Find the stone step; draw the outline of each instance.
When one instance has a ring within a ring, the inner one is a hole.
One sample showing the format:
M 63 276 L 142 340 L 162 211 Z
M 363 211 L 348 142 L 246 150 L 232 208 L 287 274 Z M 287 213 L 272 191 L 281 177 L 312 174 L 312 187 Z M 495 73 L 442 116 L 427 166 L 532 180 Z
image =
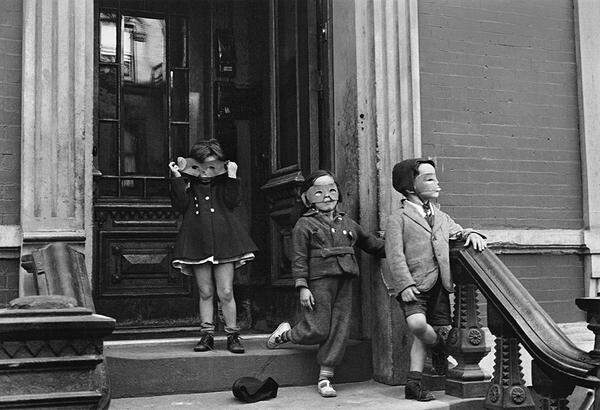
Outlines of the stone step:
M 215 350 L 202 353 L 194 352 L 193 348 L 197 341 L 197 338 L 145 340 L 135 341 L 105 341 L 105 354 L 110 378 L 112 398 L 136 397 L 211 392 L 230 390 L 233 383 L 238 377 L 251 376 L 263 379 L 270 376 L 282 386 L 301 386 L 315 384 L 319 369 L 316 360 L 317 346 L 285 345 L 273 350 L 265 349 L 266 335 L 253 335 L 243 337 L 243 342 L 246 349 L 246 354 L 233 354 L 226 350 L 226 337 L 215 337 Z M 369 380 L 372 376 L 372 358 L 370 342 L 351 340 L 343 362 L 336 371 L 336 382 L 345 383 Z
M 183 408 L 198 409 L 315 409 L 323 410 L 332 409 L 342 409 L 411 410 L 448 409 L 459 410 L 479 410 L 483 408 L 482 399 L 461 399 L 446 395 L 442 392 L 434 392 L 436 400 L 428 402 L 420 402 L 404 399 L 404 386 L 389 386 L 370 380 L 362 382 L 337 384 L 335 387 L 338 393 L 338 397 L 325 399 L 318 395 L 315 385 L 279 388 L 277 397 L 273 399 L 250 404 L 239 402 L 230 391 L 195 394 L 159 396 L 116 399 L 111 401 L 110 410 L 139 409 L 179 409 Z

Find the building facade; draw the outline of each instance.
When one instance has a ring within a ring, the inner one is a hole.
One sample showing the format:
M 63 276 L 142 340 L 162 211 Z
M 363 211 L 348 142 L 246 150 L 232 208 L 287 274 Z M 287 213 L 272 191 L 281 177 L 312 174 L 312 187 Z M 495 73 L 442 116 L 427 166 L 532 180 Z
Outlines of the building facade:
M 400 198 L 391 189 L 391 170 L 395 162 L 414 156 L 431 156 L 437 161 L 443 192 L 440 205 L 460 223 L 484 231 L 500 256 L 557 322 L 583 321 L 573 298 L 598 293 L 600 242 L 600 150 L 598 117 L 600 88 L 595 75 L 600 61 L 600 38 L 594 24 L 600 8 L 594 0 L 460 0 L 153 1 L 149 0 L 7 0 L 0 3 L 0 188 L 0 305 L 19 295 L 19 256 L 50 241 L 66 241 L 84 252 L 98 312 L 117 318 L 120 328 L 194 326 L 197 300 L 193 285 L 171 269 L 169 258 L 179 219 L 169 205 L 167 162 L 185 154 L 196 139 L 217 137 L 240 167 L 246 203 L 240 214 L 261 250 L 255 262 L 235 274 L 240 320 L 247 331 L 268 332 L 279 320 L 296 315 L 296 300 L 289 268 L 289 236 L 300 209 L 297 192 L 304 175 L 319 167 L 335 170 L 343 195 L 342 207 L 370 231 L 383 231 L 387 217 Z M 403 349 L 390 324 L 401 321 L 396 302 L 386 296 L 379 278 L 380 261 L 361 255 L 362 276 L 356 285 L 353 337 L 383 340 L 374 350 L 374 369 L 383 379 L 393 381 Z

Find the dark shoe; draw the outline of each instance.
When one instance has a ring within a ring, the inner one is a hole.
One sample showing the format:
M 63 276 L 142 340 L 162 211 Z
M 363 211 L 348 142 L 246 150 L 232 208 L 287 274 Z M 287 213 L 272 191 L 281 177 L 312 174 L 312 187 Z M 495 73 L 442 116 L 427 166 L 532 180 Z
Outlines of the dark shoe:
M 227 348 L 230 352 L 238 354 L 244 353 L 245 351 L 238 334 L 234 333 L 235 334 L 229 334 L 227 337 Z
M 215 349 L 214 348 L 214 339 L 212 335 L 210 334 L 204 334 L 196 345 L 193 350 L 197 352 L 203 352 L 207 351 Z
M 423 388 L 419 382 L 412 381 L 408 381 L 405 387 L 405 398 L 420 401 L 430 401 L 435 399 L 435 396 L 429 391 Z

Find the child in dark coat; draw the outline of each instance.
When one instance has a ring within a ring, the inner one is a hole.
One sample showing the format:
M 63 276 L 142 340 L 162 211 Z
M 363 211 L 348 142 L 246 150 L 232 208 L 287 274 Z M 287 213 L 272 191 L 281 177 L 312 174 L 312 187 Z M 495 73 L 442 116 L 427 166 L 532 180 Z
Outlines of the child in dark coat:
M 352 281 L 360 274 L 353 246 L 357 246 L 366 251 L 384 257 L 384 241 L 366 233 L 357 223 L 343 213 L 336 210 L 339 199 L 339 190 L 332 174 L 327 171 L 317 170 L 306 179 L 302 187 L 302 199 L 309 209 L 299 219 L 293 229 L 292 238 L 293 253 L 292 260 L 292 270 L 301 305 L 304 309 L 304 318 L 292 328 L 288 322 L 282 323 L 270 336 L 267 342 L 267 348 L 273 348 L 287 342 L 310 345 L 319 344 L 317 359 L 320 369 L 317 387 L 320 394 L 324 397 L 333 397 L 337 394 L 330 381 L 334 374 L 334 369 L 342 360 L 349 335 L 352 298 Z
M 215 283 L 218 296 L 221 303 L 227 336 L 227 348 L 234 353 L 243 353 L 244 349 L 239 338 L 239 328 L 236 324 L 236 304 L 233 293 L 234 268 L 254 258 L 253 252 L 258 249 L 234 212 L 241 200 L 240 181 L 237 177 L 237 164 L 231 161 L 224 162 L 223 150 L 216 139 L 197 142 L 191 149 L 190 157 L 199 163 L 197 169 L 199 176 L 191 176 L 183 177 L 179 167 L 173 161 L 169 165 L 172 175 L 172 206 L 183 214 L 183 219 L 174 250 L 172 265 L 186 275 L 194 274 L 200 295 L 199 306 L 201 321 L 201 339 L 195 347 L 194 351 L 208 351 L 214 348 L 213 334 L 215 327 L 213 320 L 214 308 L 213 299 Z
M 438 198 L 440 190 L 433 160 L 422 158 L 404 160 L 395 165 L 392 174 L 394 188 L 405 196 L 400 207 L 392 212 L 386 228 L 386 252 L 389 271 L 384 271 L 384 281 L 390 295 L 396 297 L 402 306 L 408 327 L 415 337 L 410 352 L 410 367 L 405 392 L 405 398 L 423 401 L 434 400 L 433 394 L 422 387 L 421 380 L 427 348 L 431 348 L 434 368 L 443 373 L 447 367 L 447 361 L 443 339 L 436 332 L 433 326 L 446 326 L 450 324 L 450 314 L 449 293 L 453 292 L 453 285 L 450 272 L 449 251 L 449 239 L 462 239 L 466 241 L 465 246 L 471 244 L 477 251 L 486 248 L 485 237 L 469 229 L 464 229 L 431 203 Z

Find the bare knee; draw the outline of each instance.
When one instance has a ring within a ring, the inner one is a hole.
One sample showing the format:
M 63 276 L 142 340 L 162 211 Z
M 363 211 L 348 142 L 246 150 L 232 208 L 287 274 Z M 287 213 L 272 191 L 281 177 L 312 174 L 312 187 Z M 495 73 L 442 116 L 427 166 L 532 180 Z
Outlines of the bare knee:
M 213 299 L 214 291 L 212 287 L 213 286 L 199 286 L 199 296 L 201 300 L 206 301 Z
M 225 288 L 220 288 L 217 290 L 219 298 L 223 303 L 227 303 L 233 300 L 234 298 L 233 289 L 230 287 L 223 287 Z
M 409 330 L 417 337 L 424 335 L 427 330 L 428 324 L 427 324 L 425 316 L 421 314 L 417 314 L 409 316 L 406 320 Z

